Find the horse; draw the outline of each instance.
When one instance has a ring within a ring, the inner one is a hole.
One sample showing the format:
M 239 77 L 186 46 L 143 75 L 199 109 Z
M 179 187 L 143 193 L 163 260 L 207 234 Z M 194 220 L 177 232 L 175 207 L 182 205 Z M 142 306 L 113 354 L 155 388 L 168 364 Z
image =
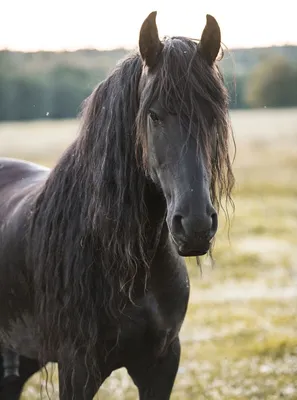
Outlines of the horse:
M 221 30 L 215 18 L 208 14 L 200 41 L 180 36 L 159 38 L 155 11 L 143 21 L 139 34 L 139 49 L 119 62 L 106 79 L 97 86 L 83 104 L 78 135 L 61 156 L 54 168 L 50 169 L 27 161 L 9 158 L 0 158 L 0 294 L 1 400 L 19 400 L 26 381 L 49 362 L 58 363 L 60 400 L 91 400 L 104 381 L 114 370 L 125 367 L 137 388 L 141 400 L 165 400 L 170 398 L 179 366 L 181 348 L 179 335 L 188 307 L 190 286 L 185 257 L 198 257 L 210 253 L 218 226 L 218 214 L 223 198 L 230 201 L 234 180 L 229 152 L 229 140 L 232 133 L 228 108 L 228 94 L 217 61 L 221 46 Z

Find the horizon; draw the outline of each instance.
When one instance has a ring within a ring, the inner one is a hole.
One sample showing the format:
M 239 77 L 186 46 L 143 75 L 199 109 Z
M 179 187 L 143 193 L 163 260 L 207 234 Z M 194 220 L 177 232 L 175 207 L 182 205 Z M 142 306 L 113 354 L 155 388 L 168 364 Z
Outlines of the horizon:
M 104 51 L 109 52 L 116 51 L 120 51 L 125 50 L 123 51 L 130 52 L 136 49 L 134 48 L 123 47 L 105 48 L 101 48 L 81 47 L 83 48 L 65 49 L 45 49 L 27 50 L 8 48 L 0 48 L 0 52 L 4 51 L 22 53 L 37 53 L 41 52 L 58 53 L 62 53 L 66 52 L 73 53 L 81 51 L 99 51 L 97 52 Z M 228 47 L 228 51 L 244 50 L 263 49 L 275 48 L 288 47 L 297 47 L 297 43 L 285 43 L 283 44 L 258 46 L 242 47 Z
M 282 7 L 269 6 L 265 5 L 266 1 L 250 0 L 248 5 L 244 7 L 234 0 L 227 0 L 223 3 L 219 0 L 212 0 L 199 5 L 193 0 L 183 0 L 183 7 L 171 5 L 170 0 L 151 0 L 149 4 L 135 0 L 116 0 L 102 4 L 97 0 L 84 0 L 84 7 L 76 0 L 52 0 L 50 6 L 39 0 L 5 0 L 1 6 L 2 18 L 0 29 L 0 50 L 6 50 L 27 52 L 46 51 L 51 51 L 55 52 L 85 50 L 112 50 L 121 48 L 127 50 L 135 49 L 138 44 L 138 35 L 142 22 L 151 11 L 157 10 L 157 23 L 160 37 L 176 35 L 199 38 L 205 25 L 206 19 L 206 14 L 211 14 L 216 18 L 221 28 L 222 36 L 222 43 L 229 49 L 241 49 L 297 45 L 297 31 L 294 27 L 295 23 L 295 16 L 291 0 L 282 0 Z

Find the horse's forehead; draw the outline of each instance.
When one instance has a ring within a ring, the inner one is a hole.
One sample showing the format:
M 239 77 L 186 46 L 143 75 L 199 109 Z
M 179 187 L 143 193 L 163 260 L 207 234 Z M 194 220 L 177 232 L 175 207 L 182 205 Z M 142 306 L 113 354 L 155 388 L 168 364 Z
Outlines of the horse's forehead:
M 151 83 L 154 75 L 151 73 L 149 71 L 148 67 L 144 65 L 142 69 L 142 72 L 140 78 L 138 87 L 139 95 L 141 94 L 141 93 L 147 85 Z

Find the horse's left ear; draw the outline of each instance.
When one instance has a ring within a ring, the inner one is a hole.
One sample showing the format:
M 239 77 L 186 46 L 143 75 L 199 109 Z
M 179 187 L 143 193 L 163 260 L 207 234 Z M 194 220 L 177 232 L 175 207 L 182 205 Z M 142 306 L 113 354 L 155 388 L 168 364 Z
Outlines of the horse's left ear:
M 140 30 L 139 43 L 139 48 L 141 56 L 145 64 L 151 69 L 157 62 L 157 58 L 163 47 L 158 35 L 158 31 L 156 23 L 156 18 L 157 12 L 155 11 L 150 13 L 143 23 Z
M 214 61 L 215 61 L 220 49 L 221 41 L 221 33 L 220 28 L 215 18 L 207 13 L 206 18 L 206 25 L 203 31 L 201 39 L 200 44 L 201 51 L 206 60 L 210 64 L 208 65 L 213 65 Z

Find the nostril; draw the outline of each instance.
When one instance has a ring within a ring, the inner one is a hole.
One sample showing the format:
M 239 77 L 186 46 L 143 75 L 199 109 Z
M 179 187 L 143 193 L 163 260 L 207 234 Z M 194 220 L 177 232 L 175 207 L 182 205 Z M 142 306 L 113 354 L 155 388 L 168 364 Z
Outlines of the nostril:
M 181 215 L 177 214 L 175 214 L 172 221 L 172 232 L 178 235 L 183 235 L 185 232 L 182 221 L 183 219 L 183 217 Z
M 214 212 L 211 216 L 212 223 L 210 233 L 211 239 L 214 236 L 217 230 L 218 226 L 218 217 L 216 212 Z
M 216 233 L 218 225 L 218 220 L 217 213 L 213 210 L 212 214 L 207 216 L 207 215 L 197 217 L 197 216 L 191 218 L 187 217 L 186 218 L 179 214 L 178 213 L 173 216 L 171 224 L 171 233 L 176 237 L 182 240 L 211 240 Z

